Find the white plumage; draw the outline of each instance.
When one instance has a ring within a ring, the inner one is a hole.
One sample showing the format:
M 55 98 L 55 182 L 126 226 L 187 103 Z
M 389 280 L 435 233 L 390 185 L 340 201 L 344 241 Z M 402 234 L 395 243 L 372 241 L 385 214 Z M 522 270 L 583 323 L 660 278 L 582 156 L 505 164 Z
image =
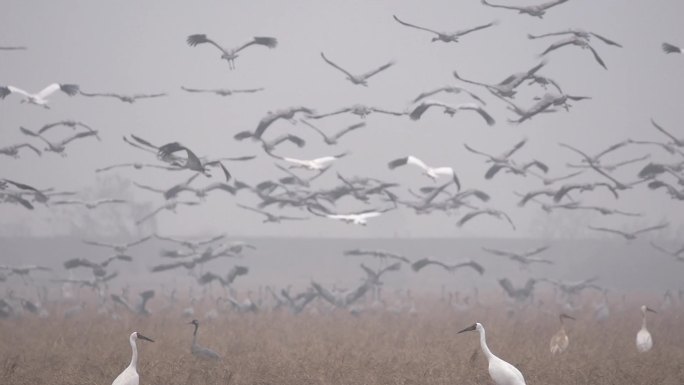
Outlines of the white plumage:
M 137 361 L 138 355 L 136 343 L 136 339 L 140 339 L 152 342 L 154 342 L 153 340 L 138 333 L 138 332 L 134 332 L 130 335 L 129 340 L 132 350 L 132 356 L 131 361 L 128 367 L 118 375 L 112 383 L 112 385 L 139 385 L 139 376 L 137 370 Z

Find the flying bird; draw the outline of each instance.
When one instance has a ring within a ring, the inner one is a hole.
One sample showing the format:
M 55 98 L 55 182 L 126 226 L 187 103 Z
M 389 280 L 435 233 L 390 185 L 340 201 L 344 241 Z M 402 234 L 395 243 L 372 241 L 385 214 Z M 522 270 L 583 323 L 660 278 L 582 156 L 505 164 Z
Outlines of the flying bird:
M 534 5 L 524 6 L 502 5 L 489 3 L 487 0 L 481 0 L 482 4 L 490 7 L 497 8 L 502 8 L 506 9 L 515 10 L 520 14 L 526 14 L 530 16 L 537 17 L 541 19 L 545 14 L 547 10 L 553 7 L 564 3 L 569 0 L 552 0 L 545 3 Z
M 428 91 L 424 92 L 417 96 L 412 102 L 415 103 L 427 97 L 429 97 L 441 92 L 453 94 L 457 94 L 464 93 L 468 95 L 479 102 L 483 105 L 487 104 L 485 101 L 475 94 L 463 88 L 455 86 L 444 86 Z
M 601 227 L 594 227 L 590 225 L 587 227 L 592 230 L 611 233 L 619 235 L 623 237 L 627 240 L 631 240 L 636 239 L 638 235 L 644 233 L 659 230 L 667 227 L 670 225 L 667 223 L 658 225 L 652 226 L 635 231 L 630 232 L 626 232 L 619 230 Z
M 519 302 L 523 302 L 529 299 L 531 300 L 533 296 L 534 287 L 538 281 L 532 278 L 528 279 L 524 286 L 521 288 L 515 288 L 507 277 L 503 279 L 499 279 L 498 281 L 500 285 L 505 291 L 509 298 L 513 299 Z
M 225 96 L 229 96 L 238 93 L 254 93 L 259 92 L 264 90 L 264 88 L 244 89 L 228 89 L 224 88 L 214 89 L 200 89 L 188 88 L 181 85 L 181 89 L 187 92 L 194 93 L 213 93 L 217 95 L 225 97 Z
M 464 260 L 453 263 L 447 263 L 431 258 L 423 258 L 416 261 L 411 264 L 412 269 L 417 272 L 429 265 L 434 265 L 439 266 L 449 272 L 453 272 L 458 269 L 464 267 L 469 267 L 475 270 L 481 275 L 484 273 L 485 269 L 478 263 L 472 260 Z
M 70 84 L 53 83 L 36 94 L 31 94 L 23 90 L 13 86 L 0 86 L 0 99 L 3 99 L 11 93 L 18 93 L 24 96 L 20 103 L 29 103 L 49 109 L 47 98 L 58 90 L 63 92 L 69 96 L 74 96 L 79 90 L 78 85 Z
M 101 199 L 92 201 L 74 200 L 68 200 L 54 201 L 50 203 L 53 205 L 79 205 L 91 210 L 96 208 L 102 205 L 117 204 L 123 204 L 130 203 L 126 200 L 122 199 Z
M 304 124 L 310 127 L 319 134 L 327 145 L 334 145 L 338 144 L 338 140 L 343 136 L 352 131 L 366 126 L 365 122 L 358 123 L 347 127 L 330 136 L 325 133 L 320 129 L 306 120 L 299 120 Z
M 366 255 L 378 258 L 382 260 L 387 259 L 392 259 L 400 261 L 406 263 L 412 263 L 409 259 L 401 255 L 397 254 L 384 250 L 355 249 L 345 250 L 343 254 L 346 256 L 366 256 Z
M 107 275 L 106 268 L 110 263 L 116 260 L 126 261 L 128 262 L 132 261 L 132 257 L 125 255 L 120 254 L 108 258 L 101 262 L 93 262 L 87 259 L 83 258 L 75 258 L 67 260 L 63 264 L 64 268 L 68 270 L 79 267 L 83 267 L 91 269 L 95 277 L 103 277 Z
M 22 46 L 0 46 L 0 50 L 26 50 L 27 48 L 28 47 Z
M 498 22 L 496 21 L 466 29 L 453 32 L 441 32 L 412 24 L 410 24 L 399 19 L 397 16 L 393 15 L 393 18 L 399 23 L 405 26 L 425 31 L 430 32 L 438 36 L 432 37 L 432 42 L 441 41 L 446 43 L 453 42 L 458 42 L 460 37 L 476 31 L 488 28 L 498 24 Z
M 326 117 L 332 116 L 345 113 L 350 113 L 359 116 L 362 120 L 372 113 L 380 113 L 388 115 L 397 116 L 402 116 L 406 114 L 403 112 L 398 112 L 386 110 L 379 108 L 375 107 L 371 107 L 361 104 L 355 104 L 348 107 L 344 107 L 338 110 L 328 113 L 311 116 L 312 119 L 320 119 Z
M 87 240 L 83 240 L 82 242 L 89 245 L 107 248 L 112 249 L 115 253 L 120 254 L 125 254 L 130 247 L 136 246 L 145 242 L 153 237 L 149 235 L 133 241 L 125 243 L 120 243 L 118 244 L 101 242 L 97 241 Z
M 552 36 L 572 35 L 578 38 L 586 39 L 587 41 L 594 37 L 609 45 L 616 46 L 622 48 L 622 45 L 614 41 L 593 32 L 587 31 L 580 29 L 571 29 L 555 32 L 548 33 L 537 35 L 528 34 L 528 39 L 535 39 L 547 37 Z
M 461 187 L 460 182 L 454 169 L 450 167 L 430 167 L 421 160 L 416 157 L 409 155 L 409 156 L 396 159 L 389 162 L 388 166 L 390 170 L 409 164 L 419 168 L 424 172 L 422 173 L 431 179 L 436 182 L 439 176 L 447 176 L 452 178 L 458 189 L 460 191 Z
M 66 155 L 66 145 L 75 140 L 88 137 L 97 136 L 97 131 L 87 131 L 79 132 L 65 138 L 58 142 L 53 142 L 48 140 L 40 134 L 29 130 L 23 127 L 20 127 L 20 131 L 25 135 L 39 138 L 47 144 L 47 147 L 43 149 L 46 152 L 53 152 L 59 154 L 63 157 L 67 156 Z
M 541 53 L 541 56 L 545 55 L 553 51 L 566 46 L 574 45 L 579 47 L 583 49 L 588 49 L 593 55 L 596 61 L 605 69 L 607 69 L 607 66 L 593 46 L 589 43 L 588 39 L 574 35 L 558 41 L 550 45 L 545 51 Z
M 263 221 L 263 223 L 280 223 L 284 220 L 304 220 L 309 219 L 304 217 L 296 217 L 280 215 L 273 214 L 265 211 L 240 204 L 236 205 L 241 208 L 246 210 L 255 212 L 263 215 L 266 217 Z
M 457 222 L 457 226 L 462 227 L 466 223 L 477 216 L 484 215 L 492 216 L 498 219 L 503 220 L 505 219 L 511 226 L 513 230 L 516 230 L 516 227 L 510 217 L 504 212 L 499 210 L 491 209 L 480 209 L 469 212 L 465 215 Z
M 342 72 L 347 75 L 347 79 L 355 85 L 359 85 L 368 86 L 367 81 L 369 78 L 387 69 L 395 64 L 394 60 L 377 68 L 360 75 L 353 75 L 349 72 L 328 59 L 322 51 L 320 54 L 322 58 L 326 63 Z
M 330 166 L 328 165 L 335 161 L 348 155 L 349 153 L 345 152 L 340 154 L 329 156 L 321 157 L 309 160 L 304 160 L 286 157 L 273 156 L 277 158 L 285 161 L 291 163 L 290 168 L 303 168 L 308 170 L 317 171 L 321 171 Z
M 11 157 L 15 159 L 19 159 L 19 150 L 25 148 L 33 151 L 39 156 L 41 156 L 41 151 L 29 143 L 21 143 L 0 148 L 0 153 Z
M 162 211 L 164 210 L 169 211 L 175 212 L 178 205 L 193 206 L 199 205 L 199 202 L 185 201 L 169 201 L 151 212 L 145 215 L 135 222 L 137 226 L 138 225 L 152 218 Z
M 516 88 L 522 84 L 527 80 L 533 78 L 538 71 L 548 63 L 545 59 L 538 64 L 526 71 L 512 74 L 497 84 L 488 84 L 465 79 L 456 71 L 453 71 L 453 76 L 460 81 L 471 84 L 482 86 L 495 95 L 504 98 L 511 98 L 517 93 Z
M 490 126 L 494 125 L 495 121 L 490 114 L 479 105 L 474 103 L 466 103 L 453 106 L 436 100 L 426 100 L 415 107 L 409 115 L 412 120 L 419 120 L 423 114 L 431 107 L 440 107 L 444 109 L 444 113 L 453 117 L 456 113 L 463 110 L 468 111 L 468 110 L 477 112 L 485 121 Z
M 524 266 L 528 266 L 534 263 L 553 264 L 554 262 L 548 259 L 538 258 L 540 257 L 533 257 L 543 252 L 550 247 L 547 245 L 523 252 L 515 252 L 495 249 L 484 247 L 482 249 L 487 252 L 494 255 L 506 257 L 513 261 L 520 263 Z
M 320 213 L 316 212 L 311 206 L 307 206 L 308 211 L 317 216 L 324 217 L 331 219 L 338 220 L 350 224 L 366 226 L 368 219 L 374 218 L 380 216 L 386 212 L 393 210 L 396 207 L 392 207 L 385 209 L 366 210 L 358 213 L 342 214 Z
M 157 154 L 158 158 L 173 165 L 195 171 L 199 172 L 206 176 L 211 176 L 208 172 L 208 166 L 220 167 L 227 182 L 231 179 L 231 174 L 219 160 L 213 161 L 207 161 L 203 162 L 193 151 L 178 142 L 172 142 L 159 147 Z M 185 151 L 186 157 L 184 160 L 178 161 L 178 157 L 174 154 L 181 151 Z
M 276 121 L 280 119 L 284 119 L 289 121 L 293 124 L 295 124 L 294 116 L 298 113 L 302 113 L 309 116 L 315 113 L 312 109 L 302 106 L 295 106 L 273 112 L 269 111 L 259 122 L 255 131 L 253 132 L 247 131 L 243 131 L 235 135 L 236 140 L 242 140 L 248 138 L 252 138 L 255 140 L 261 139 L 265 131 Z
M 208 43 L 214 46 L 221 51 L 221 58 L 227 61 L 231 70 L 235 70 L 235 60 L 239 57 L 238 53 L 249 46 L 256 45 L 264 46 L 272 49 L 276 47 L 278 43 L 277 39 L 272 37 L 254 37 L 253 39 L 238 47 L 233 49 L 228 49 L 223 47 L 207 37 L 205 34 L 194 34 L 187 37 L 187 44 L 192 47 L 202 44 Z
M 79 91 L 80 94 L 87 97 L 109 97 L 118 99 L 122 102 L 131 104 L 135 103 L 138 99 L 155 98 L 167 96 L 167 94 L 165 93 L 141 94 L 141 93 L 129 95 L 126 95 L 114 93 L 87 93 L 80 90 Z

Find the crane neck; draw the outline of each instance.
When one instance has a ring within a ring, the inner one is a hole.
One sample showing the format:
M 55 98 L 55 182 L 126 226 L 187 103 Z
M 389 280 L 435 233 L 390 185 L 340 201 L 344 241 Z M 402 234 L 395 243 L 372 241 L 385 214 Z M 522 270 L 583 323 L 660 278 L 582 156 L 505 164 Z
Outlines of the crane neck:
M 647 327 L 646 314 L 644 311 L 642 314 L 642 329 L 646 329 Z
M 480 340 L 481 348 L 487 359 L 489 361 L 494 357 L 495 357 L 488 347 L 486 341 L 486 334 L 484 328 L 480 329 L 479 328 Z
M 192 344 L 194 346 L 197 344 L 196 340 L 197 338 L 197 334 L 199 325 L 198 324 L 194 324 L 194 328 Z
M 136 337 L 135 333 L 130 336 L 129 340 L 132 350 L 132 354 L 131 361 L 129 366 L 135 369 L 137 369 L 138 352 L 137 349 L 136 343 L 135 341 L 137 337 Z

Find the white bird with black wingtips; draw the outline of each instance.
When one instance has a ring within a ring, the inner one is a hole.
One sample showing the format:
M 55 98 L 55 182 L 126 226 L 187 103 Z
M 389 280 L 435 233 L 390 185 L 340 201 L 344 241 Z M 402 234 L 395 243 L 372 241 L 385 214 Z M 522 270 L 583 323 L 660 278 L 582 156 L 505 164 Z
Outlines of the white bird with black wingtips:
M 441 176 L 448 176 L 452 178 L 458 189 L 460 192 L 461 185 L 456 173 L 452 167 L 430 167 L 420 159 L 411 155 L 393 160 L 388 163 L 388 167 L 392 170 L 398 167 L 408 164 L 413 165 L 423 170 L 423 174 L 435 181 Z

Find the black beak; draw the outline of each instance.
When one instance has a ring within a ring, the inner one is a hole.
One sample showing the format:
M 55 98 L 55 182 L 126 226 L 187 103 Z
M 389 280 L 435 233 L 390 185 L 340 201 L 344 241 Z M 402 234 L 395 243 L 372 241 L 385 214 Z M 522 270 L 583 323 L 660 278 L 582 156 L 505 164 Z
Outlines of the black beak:
M 576 322 L 576 318 L 573 317 L 566 314 L 561 314 L 562 319 L 563 318 L 567 318 L 568 319 L 575 320 Z
M 457 333 L 458 334 L 465 332 L 472 331 L 476 330 L 476 324 L 474 324 L 462 330 Z
M 646 311 L 651 311 L 649 312 L 656 313 L 656 314 L 658 313 L 654 310 L 648 307 L 646 307 Z
M 140 339 L 145 340 L 150 342 L 154 342 L 154 340 L 152 340 L 152 339 L 142 335 L 143 334 L 137 333 L 137 338 Z

